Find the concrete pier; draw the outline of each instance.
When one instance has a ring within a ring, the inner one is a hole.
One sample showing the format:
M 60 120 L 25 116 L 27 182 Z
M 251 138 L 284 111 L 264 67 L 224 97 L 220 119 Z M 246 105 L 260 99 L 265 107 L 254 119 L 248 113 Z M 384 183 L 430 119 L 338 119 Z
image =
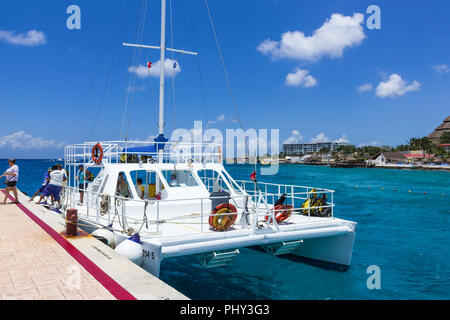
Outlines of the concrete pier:
M 188 298 L 135 264 L 118 254 L 114 250 L 88 234 L 80 230 L 77 236 L 66 236 L 65 231 L 65 222 L 62 215 L 30 202 L 28 197 L 19 191 L 19 204 L 12 204 L 0 205 L 0 300 L 12 299 L 17 300 L 159 300 L 187 300 Z

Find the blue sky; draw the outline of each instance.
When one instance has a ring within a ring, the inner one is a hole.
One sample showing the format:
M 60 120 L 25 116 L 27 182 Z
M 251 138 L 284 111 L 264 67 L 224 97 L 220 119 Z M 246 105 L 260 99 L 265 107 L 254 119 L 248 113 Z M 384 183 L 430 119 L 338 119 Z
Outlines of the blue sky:
M 286 140 L 304 142 L 344 139 L 353 144 L 393 145 L 404 144 L 409 138 L 429 135 L 450 113 L 450 23 L 448 17 L 449 1 L 266 1 L 208 0 L 241 120 L 244 128 L 267 129 L 280 129 L 280 143 Z M 120 137 L 123 122 L 124 106 L 131 75 L 130 67 L 159 61 L 159 51 L 142 49 L 140 59 L 133 60 L 136 49 L 120 46 L 123 41 L 135 43 L 138 35 L 138 17 L 143 0 L 43 1 L 1 2 L 0 8 L 0 105 L 3 120 L 0 129 L 0 157 L 41 158 L 62 156 L 62 145 L 90 140 L 114 140 Z M 198 57 L 175 54 L 173 58 L 181 68 L 175 77 L 175 109 L 172 98 L 172 78 L 166 80 L 166 131 L 169 135 L 176 128 L 192 129 L 194 120 L 215 121 L 210 125 L 221 130 L 239 127 L 234 106 L 226 82 L 203 0 L 172 1 L 174 48 L 199 51 Z M 158 77 L 136 78 L 128 137 L 134 139 L 144 139 L 157 133 Z M 142 43 L 159 46 L 160 1 L 149 0 Z M 66 25 L 68 5 L 77 4 L 81 10 L 81 30 L 69 30 Z M 381 8 L 381 29 L 367 29 L 366 19 L 371 15 L 365 12 L 370 4 Z M 172 46 L 169 27 L 166 45 Z

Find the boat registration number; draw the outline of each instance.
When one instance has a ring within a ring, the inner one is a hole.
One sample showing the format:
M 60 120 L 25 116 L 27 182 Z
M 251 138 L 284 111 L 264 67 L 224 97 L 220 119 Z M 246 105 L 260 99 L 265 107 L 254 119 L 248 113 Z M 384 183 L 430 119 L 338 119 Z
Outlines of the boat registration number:
M 147 250 L 143 250 L 143 256 L 144 258 L 148 258 L 154 260 L 155 258 L 154 252 L 151 252 Z

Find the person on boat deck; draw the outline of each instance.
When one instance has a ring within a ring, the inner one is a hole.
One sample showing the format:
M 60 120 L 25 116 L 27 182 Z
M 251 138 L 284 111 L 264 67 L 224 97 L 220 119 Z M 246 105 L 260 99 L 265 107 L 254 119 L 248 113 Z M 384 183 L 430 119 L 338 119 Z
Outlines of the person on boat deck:
M 173 187 L 179 186 L 178 185 L 178 183 L 176 174 L 171 174 L 170 179 L 169 185 Z
M 129 197 L 129 194 L 128 185 L 125 179 L 124 174 L 125 173 L 121 172 L 120 171 L 117 183 L 117 193 L 125 197 Z
M 13 192 L 15 199 L 16 200 L 12 203 L 19 204 L 17 190 L 16 186 L 18 181 L 19 173 L 19 167 L 15 164 L 16 160 L 14 159 L 10 159 L 8 160 L 9 168 L 0 177 L 1 178 L 5 177 L 6 189 L 5 197 L 3 202 L 2 203 L 2 204 L 6 204 L 6 202 L 9 196 L 10 191 L 14 191 Z
M 67 171 L 63 168 L 64 167 L 60 164 L 55 165 L 57 166 L 58 170 L 62 171 L 65 175 L 67 178 Z M 67 180 L 64 180 L 63 182 L 63 186 L 66 186 L 67 184 Z
M 79 190 L 80 196 L 80 203 L 83 203 L 84 199 L 84 194 L 85 186 L 87 186 L 87 182 L 85 178 L 85 172 L 84 167 L 83 165 L 79 165 L 78 170 L 79 168 L 76 178 L 78 181 Z
M 34 201 L 34 198 L 38 195 L 42 193 L 47 186 L 50 180 L 50 174 L 52 170 L 52 168 L 48 168 L 47 172 L 44 175 L 44 179 L 42 184 L 38 191 L 34 194 L 32 198 L 29 199 L 29 201 Z
M 138 196 L 142 199 L 144 199 L 145 191 L 145 187 L 144 187 L 142 178 L 139 178 L 135 181 L 137 181 L 136 185 L 136 189 Z
M 62 189 L 62 188 L 64 181 L 67 181 L 67 177 L 64 171 L 60 170 L 58 165 L 54 165 L 52 168 L 52 172 L 50 174 L 50 180 L 48 185 L 44 190 L 40 197 L 39 201 L 36 203 L 38 204 L 41 202 L 45 195 L 45 197 L 47 197 L 51 196 L 53 200 L 51 201 L 57 201 L 59 205 L 60 203 L 60 196 Z

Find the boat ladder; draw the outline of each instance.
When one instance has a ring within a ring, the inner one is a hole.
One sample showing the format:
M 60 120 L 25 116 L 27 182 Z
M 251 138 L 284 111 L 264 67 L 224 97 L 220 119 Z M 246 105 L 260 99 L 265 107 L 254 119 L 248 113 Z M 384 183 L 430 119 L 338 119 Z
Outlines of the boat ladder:
M 234 249 L 236 250 L 226 251 L 211 252 L 207 253 L 198 255 L 197 258 L 201 265 L 205 268 L 210 268 L 219 267 L 227 265 L 230 261 L 240 253 L 239 249 Z
M 296 249 L 303 243 L 303 240 L 298 240 L 294 241 L 284 242 L 266 245 L 261 246 L 266 252 L 272 255 L 277 255 L 286 254 L 290 253 Z

